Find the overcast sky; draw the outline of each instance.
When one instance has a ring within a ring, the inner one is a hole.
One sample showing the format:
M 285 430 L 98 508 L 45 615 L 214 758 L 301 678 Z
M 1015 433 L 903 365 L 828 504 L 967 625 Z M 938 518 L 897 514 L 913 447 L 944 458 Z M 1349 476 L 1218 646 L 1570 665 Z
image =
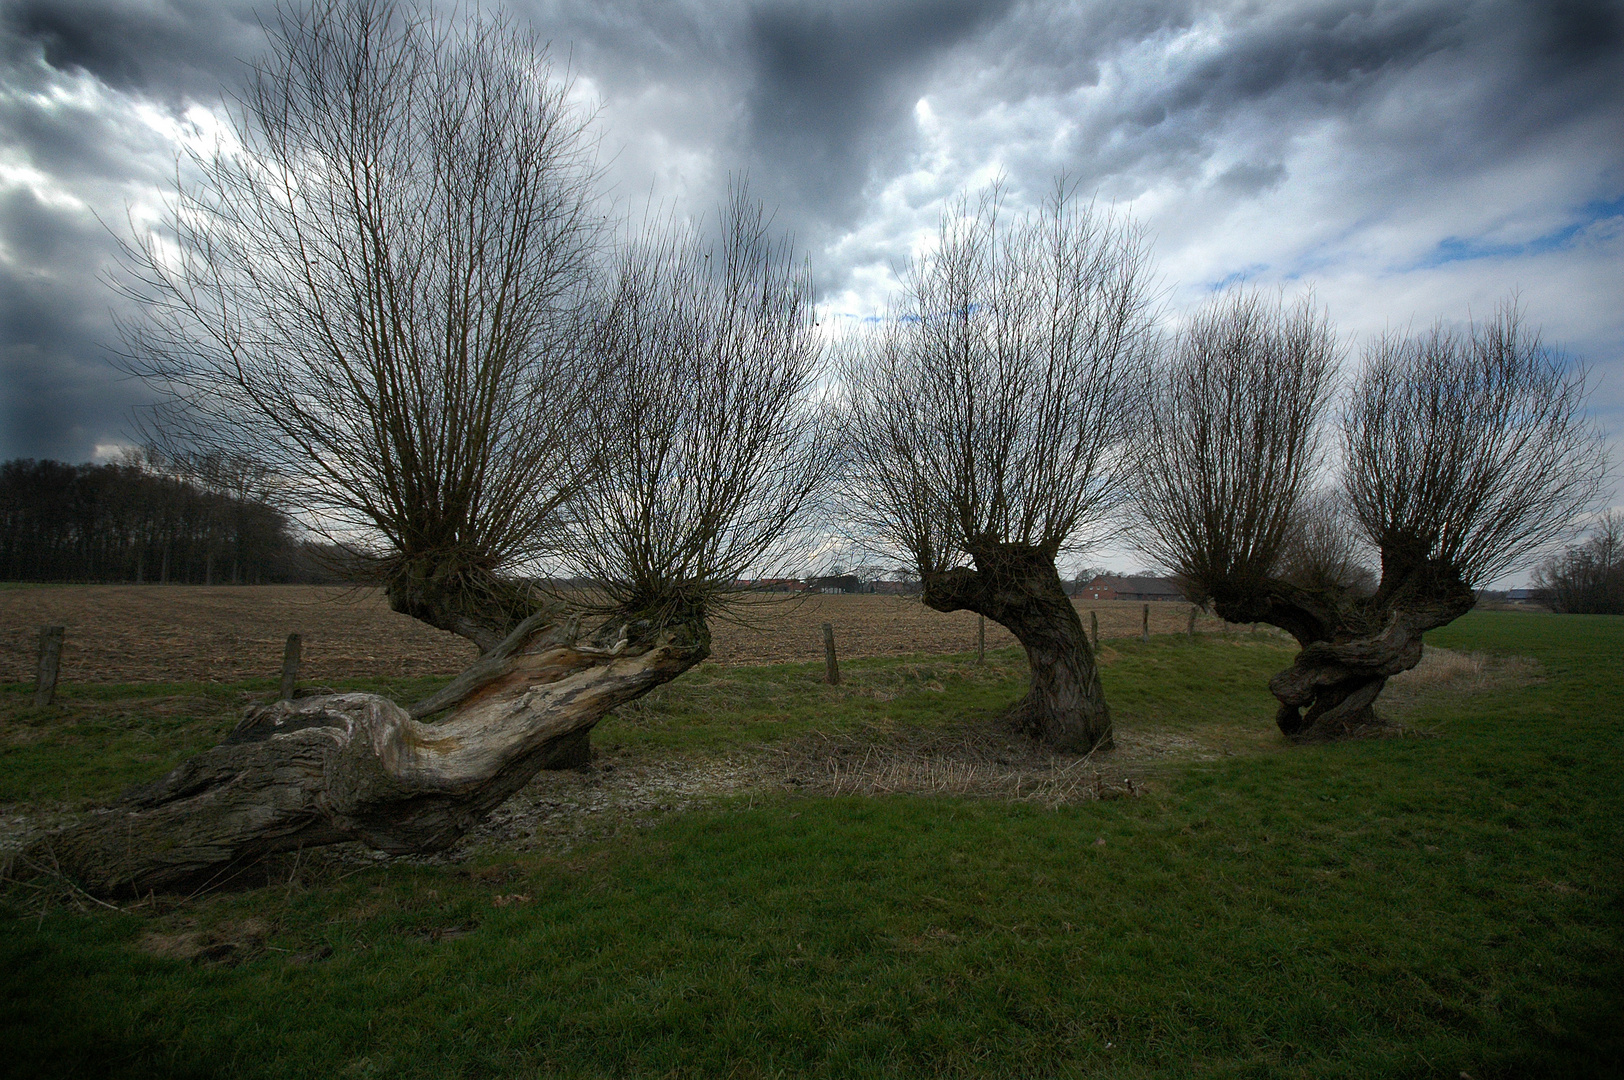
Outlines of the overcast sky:
M 1514 290 L 1549 341 L 1586 360 L 1596 375 L 1595 412 L 1618 448 L 1624 424 L 1624 0 L 1204 3 L 1199 0 L 839 0 L 833 1 L 511 0 L 575 72 L 578 94 L 595 105 L 612 192 L 630 206 L 652 197 L 700 213 L 714 206 L 732 174 L 746 173 L 812 262 L 825 314 L 835 320 L 880 312 L 896 265 L 933 229 L 944 198 L 1003 175 L 1016 203 L 1040 197 L 1060 173 L 1099 199 L 1128 209 L 1149 228 L 1171 318 L 1232 281 L 1315 288 L 1356 355 L 1359 342 L 1384 329 L 1483 315 Z M 180 140 L 207 128 L 263 41 L 251 3 L 228 0 L 4 0 L 0 53 L 0 455 L 86 461 L 129 439 L 130 410 L 144 395 L 110 368 L 112 294 L 102 281 L 126 207 L 148 205 L 173 171 Z

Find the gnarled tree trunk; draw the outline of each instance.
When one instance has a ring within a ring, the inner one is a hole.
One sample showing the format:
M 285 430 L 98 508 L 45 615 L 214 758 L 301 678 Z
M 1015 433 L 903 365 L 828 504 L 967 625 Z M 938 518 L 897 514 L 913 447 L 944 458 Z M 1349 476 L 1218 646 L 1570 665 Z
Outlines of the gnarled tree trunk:
M 1281 702 L 1275 719 L 1283 734 L 1298 743 L 1335 741 L 1378 731 L 1386 726 L 1373 707 L 1388 679 L 1417 665 L 1422 656 L 1424 632 L 1451 622 L 1473 608 L 1475 595 L 1456 575 L 1437 567 L 1421 564 L 1385 568 L 1383 582 L 1373 597 L 1361 597 L 1344 588 L 1329 586 L 1307 589 L 1279 580 L 1213 597 L 1219 614 L 1233 622 L 1266 622 L 1292 633 L 1302 647 L 1292 666 L 1270 679 L 1270 691 Z
M 252 708 L 225 741 L 87 821 L 41 841 L 57 864 L 91 892 L 108 895 L 196 889 L 224 883 L 270 853 L 352 840 L 395 854 L 432 852 L 447 847 L 529 780 L 562 747 L 582 738 L 605 714 L 700 663 L 709 653 L 709 634 L 702 619 L 655 630 L 641 623 L 607 628 L 589 641 L 581 639 L 576 621 L 552 622 L 540 614 L 526 621 L 443 691 L 408 710 L 380 696 L 356 693 L 305 698 Z M 436 724 L 420 719 L 444 709 L 450 713 Z
M 1028 694 L 1010 711 L 1012 724 L 1058 750 L 1081 753 L 1113 748 L 1110 716 L 1086 634 L 1060 579 L 1052 555 L 1029 545 L 1000 544 L 983 546 L 973 553 L 975 568 L 957 568 L 923 577 L 923 602 L 939 611 L 972 610 L 1008 628 L 1025 648 L 1031 670 Z
M 424 554 L 402 561 L 391 569 L 384 590 L 393 610 L 473 642 L 483 655 L 496 648 L 524 622 L 546 612 L 548 602 L 523 580 L 505 578 L 471 567 L 453 554 Z M 590 729 L 584 729 L 559 741 L 548 754 L 541 768 L 559 770 L 584 766 L 591 760 Z

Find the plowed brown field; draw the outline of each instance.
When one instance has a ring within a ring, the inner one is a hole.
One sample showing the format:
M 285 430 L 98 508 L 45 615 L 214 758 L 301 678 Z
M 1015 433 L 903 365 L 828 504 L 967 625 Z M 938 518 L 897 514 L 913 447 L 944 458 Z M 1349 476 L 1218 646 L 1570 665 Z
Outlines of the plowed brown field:
M 477 655 L 473 645 L 389 610 L 378 591 L 312 586 L 148 586 L 53 586 L 0 588 L 0 681 L 22 682 L 34 679 L 40 625 L 66 626 L 60 678 L 65 682 L 234 681 L 277 674 L 287 633 L 303 635 L 302 681 L 317 683 L 348 678 L 453 674 Z M 939 614 L 912 598 L 853 594 L 751 604 L 746 625 L 712 620 L 714 663 L 757 664 L 821 660 L 821 623 L 833 624 L 840 657 L 959 653 L 974 650 L 977 616 L 966 612 Z M 1090 608 L 1098 613 L 1102 637 L 1124 637 L 1139 633 L 1142 605 L 1134 602 L 1078 602 L 1085 628 Z M 1184 632 L 1188 617 L 1188 604 L 1151 603 L 1152 633 Z M 989 621 L 986 644 L 991 650 L 1015 643 L 1010 633 Z M 1203 614 L 1197 630 L 1213 631 L 1223 624 Z

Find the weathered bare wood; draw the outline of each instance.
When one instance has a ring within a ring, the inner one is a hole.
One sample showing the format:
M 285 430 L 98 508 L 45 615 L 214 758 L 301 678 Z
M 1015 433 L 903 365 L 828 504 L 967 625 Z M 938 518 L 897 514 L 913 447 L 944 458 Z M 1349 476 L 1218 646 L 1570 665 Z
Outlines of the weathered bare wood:
M 826 673 L 826 682 L 831 685 L 838 685 L 840 680 L 834 635 L 832 624 L 826 622 L 821 625 L 825 651 Z
M 393 854 L 445 849 L 532 777 L 561 744 L 583 735 L 610 711 L 675 677 L 709 655 L 709 633 L 700 619 L 657 630 L 636 623 L 608 628 L 584 642 L 576 622 L 546 623 L 531 618 L 454 683 L 455 693 L 438 695 L 409 710 L 380 696 L 360 693 L 316 696 L 251 708 L 225 741 L 82 823 L 42 840 L 60 866 L 91 892 L 107 895 L 208 887 L 229 880 L 269 853 L 354 839 Z M 450 709 L 439 723 L 424 723 L 413 716 Z
M 294 697 L 300 664 L 301 642 L 301 634 L 291 632 L 286 639 L 282 664 L 279 700 L 289 700 Z
M 1099 649 L 1099 625 L 1097 616 L 1097 612 L 1091 609 L 1090 612 L 1090 633 L 1093 650 L 1097 653 Z
M 1189 611 L 1187 629 L 1187 636 L 1193 639 L 1196 631 L 1196 625 L 1199 607 L 1192 605 Z
M 52 704 L 59 671 L 61 651 L 66 628 L 59 626 L 45 626 L 40 628 L 36 692 L 34 699 L 34 707 L 43 707 Z
M 1148 643 L 1150 638 L 1149 629 L 1149 623 L 1150 609 L 1148 603 L 1143 605 L 1142 616 L 1142 642 Z

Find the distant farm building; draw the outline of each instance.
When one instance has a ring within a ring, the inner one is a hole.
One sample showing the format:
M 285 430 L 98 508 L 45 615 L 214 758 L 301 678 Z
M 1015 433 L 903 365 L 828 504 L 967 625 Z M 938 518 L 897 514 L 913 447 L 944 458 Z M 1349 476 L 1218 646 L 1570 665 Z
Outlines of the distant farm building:
M 797 578 L 759 578 L 757 579 L 738 579 L 734 581 L 734 588 L 743 591 L 799 593 L 809 590 L 807 583 Z
M 872 591 L 864 587 L 864 583 L 854 575 L 832 575 L 813 578 L 809 581 L 807 591 L 826 594 L 851 594 Z
M 1164 601 L 1181 601 L 1185 598 L 1180 588 L 1173 579 L 1153 576 L 1127 576 L 1099 575 L 1082 587 L 1076 595 L 1082 599 L 1093 600 Z

